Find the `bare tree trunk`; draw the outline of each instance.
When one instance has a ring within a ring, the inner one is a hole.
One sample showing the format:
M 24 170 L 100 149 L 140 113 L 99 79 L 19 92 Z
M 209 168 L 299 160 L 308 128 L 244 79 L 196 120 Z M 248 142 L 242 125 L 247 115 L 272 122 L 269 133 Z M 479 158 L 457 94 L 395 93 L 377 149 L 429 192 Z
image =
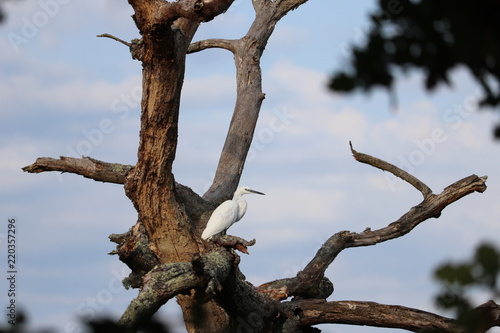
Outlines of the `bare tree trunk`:
M 125 184 L 125 190 L 138 212 L 138 221 L 144 228 L 151 250 L 156 256 L 160 265 L 191 260 L 193 253 L 202 253 L 206 250 L 195 233 L 198 220 L 192 220 L 177 197 L 172 167 L 176 152 L 180 98 L 184 77 L 186 53 L 192 38 L 203 17 L 193 20 L 179 17 L 183 14 L 195 15 L 194 7 L 199 2 L 187 1 L 183 4 L 170 4 L 163 1 L 131 1 L 130 2 L 135 11 L 134 19 L 142 35 L 142 39 L 131 46 L 132 55 L 143 63 L 143 87 L 140 141 L 137 164 L 128 175 Z M 194 296 L 180 296 L 178 300 L 183 310 L 189 332 L 198 331 L 197 324 L 205 331 L 215 331 L 204 326 L 202 321 L 194 321 L 192 312 L 200 311 Z M 227 320 L 215 303 L 210 302 L 201 307 L 221 328 Z

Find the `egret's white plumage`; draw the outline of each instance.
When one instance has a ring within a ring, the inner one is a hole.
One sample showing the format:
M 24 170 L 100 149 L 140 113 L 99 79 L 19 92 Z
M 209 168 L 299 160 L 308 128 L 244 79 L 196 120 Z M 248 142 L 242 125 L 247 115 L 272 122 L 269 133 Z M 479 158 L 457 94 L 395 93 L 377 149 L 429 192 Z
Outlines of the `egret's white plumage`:
M 252 190 L 247 187 L 240 187 L 235 192 L 232 200 L 228 200 L 219 205 L 212 214 L 201 237 L 206 240 L 217 234 L 225 231 L 233 224 L 241 219 L 247 211 L 247 204 L 245 200 L 242 196 L 246 194 L 254 193 L 264 195 L 264 193 Z

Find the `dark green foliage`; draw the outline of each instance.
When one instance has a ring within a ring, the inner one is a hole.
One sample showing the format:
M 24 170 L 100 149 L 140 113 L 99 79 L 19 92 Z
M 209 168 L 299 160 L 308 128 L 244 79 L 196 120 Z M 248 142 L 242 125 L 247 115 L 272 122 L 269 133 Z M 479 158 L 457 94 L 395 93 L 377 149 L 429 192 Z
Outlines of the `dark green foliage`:
M 114 321 L 110 319 L 95 320 L 97 321 L 88 322 L 87 325 L 92 333 L 132 333 L 132 330 L 128 330 L 120 326 Z M 153 319 L 144 323 L 138 328 L 137 332 L 144 333 L 167 333 L 171 331 L 168 328 L 159 322 Z
M 3 23 L 6 18 L 5 11 L 4 12 L 4 7 L 3 3 L 7 1 L 8 0 L 0 0 L 0 24 Z
M 114 320 L 107 318 L 103 318 L 93 321 L 88 321 L 84 323 L 87 329 L 83 329 L 83 331 L 91 333 L 132 333 L 132 331 L 119 326 Z M 54 330 L 47 329 L 45 330 L 28 330 L 26 327 L 27 321 L 24 313 L 18 313 L 15 325 L 8 325 L 0 328 L 0 333 L 52 333 L 57 332 Z M 136 331 L 140 333 L 168 333 L 172 331 L 167 326 L 154 319 L 152 319 L 143 323 Z
M 474 310 L 475 306 L 470 294 L 473 291 L 479 291 L 486 292 L 492 300 L 500 298 L 500 291 L 497 286 L 500 270 L 500 252 L 493 246 L 489 244 L 482 244 L 476 249 L 476 253 L 471 260 L 457 263 L 447 263 L 438 268 L 435 272 L 435 277 L 442 286 L 441 291 L 436 298 L 436 302 L 438 306 L 444 309 L 453 311 L 459 325 L 465 328 L 467 332 L 474 332 L 483 322 L 481 311 Z
M 459 67 L 466 67 L 484 90 L 484 98 L 481 104 L 493 106 L 500 104 L 500 19 L 500 0 L 479 0 L 475 1 L 465 0 L 422 0 L 418 1 L 402 0 L 379 0 L 377 11 L 371 15 L 371 26 L 367 36 L 367 44 L 353 47 L 351 58 L 352 67 L 350 71 L 341 71 L 333 75 L 330 86 L 333 90 L 347 92 L 359 89 L 367 91 L 377 86 L 385 87 L 389 89 L 393 86 L 395 71 L 400 70 L 419 69 L 425 74 L 425 86 L 429 91 L 442 84 L 450 84 L 449 76 L 450 71 Z M 496 134 L 500 136 L 500 128 Z
M 500 254 L 496 249 L 491 246 L 487 245 L 482 245 L 477 249 L 475 259 L 477 263 L 477 267 L 479 278 L 482 279 L 482 283 L 493 290 L 497 290 L 497 279 L 500 269 Z

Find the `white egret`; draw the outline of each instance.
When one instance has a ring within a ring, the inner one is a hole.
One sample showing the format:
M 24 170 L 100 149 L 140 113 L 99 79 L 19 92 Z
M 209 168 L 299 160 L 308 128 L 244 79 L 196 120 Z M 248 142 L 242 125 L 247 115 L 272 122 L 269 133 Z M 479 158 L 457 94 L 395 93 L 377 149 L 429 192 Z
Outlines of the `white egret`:
M 201 236 L 203 240 L 208 240 L 213 236 L 222 232 L 224 232 L 233 224 L 241 219 L 247 211 L 247 203 L 242 196 L 246 194 L 254 193 L 262 195 L 265 194 L 246 187 L 240 187 L 235 192 L 232 200 L 228 200 L 219 205 L 213 212 Z

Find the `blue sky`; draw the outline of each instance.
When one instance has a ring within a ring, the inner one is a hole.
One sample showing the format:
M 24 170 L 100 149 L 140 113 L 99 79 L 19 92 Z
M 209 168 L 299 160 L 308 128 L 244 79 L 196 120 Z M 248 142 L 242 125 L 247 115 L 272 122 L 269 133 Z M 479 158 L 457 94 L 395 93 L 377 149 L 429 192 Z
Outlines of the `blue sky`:
M 325 88 L 329 73 L 347 65 L 346 44 L 363 41 L 368 12 L 375 1 L 310 1 L 284 18 L 278 25 L 262 59 L 265 99 L 254 140 L 241 184 L 266 193 L 266 197 L 248 196 L 249 208 L 244 220 L 233 226 L 230 233 L 257 241 L 249 256 L 242 256 L 241 268 L 251 283 L 257 284 L 296 274 L 330 235 L 341 230 L 362 231 L 367 227 L 378 228 L 393 222 L 422 199 L 414 189 L 352 159 L 348 144 L 351 139 L 356 149 L 408 168 L 437 193 L 450 184 L 471 174 L 488 175 L 488 190 L 482 194 L 473 194 L 448 207 L 439 219 L 426 221 L 405 237 L 372 247 L 344 250 L 327 272 L 336 289 L 330 300 L 352 299 L 404 305 L 434 311 L 433 298 L 436 288 L 431 276 L 432 270 L 445 260 L 466 258 L 480 241 L 489 240 L 498 244 L 500 210 L 497 203 L 500 194 L 499 147 L 492 139 L 492 127 L 498 115 L 475 110 L 478 88 L 463 69 L 453 74 L 453 88 L 441 88 L 431 95 L 423 92 L 421 76 L 414 73 L 399 79 L 396 90 L 399 101 L 398 110 L 392 109 L 386 92 L 348 96 L 334 94 Z M 18 221 L 19 267 L 18 304 L 27 310 L 32 326 L 57 328 L 62 332 L 77 332 L 76 317 L 90 318 L 98 314 L 120 315 L 137 292 L 120 288 L 118 281 L 128 272 L 118 258 L 106 255 L 115 248 L 106 236 L 127 231 L 136 221 L 136 214 L 121 185 L 99 183 L 75 175 L 50 173 L 34 175 L 20 171 L 40 156 L 50 157 L 88 155 L 104 161 L 135 164 L 138 141 L 141 68 L 122 44 L 94 36 L 107 32 L 126 40 L 138 37 L 129 6 L 125 1 L 98 1 L 44 0 L 7 3 L 8 20 L 0 27 L 0 208 L 4 237 L 7 218 L 15 215 Z M 188 56 L 180 120 L 179 146 L 174 167 L 176 179 L 201 194 L 210 185 L 230 119 L 235 96 L 233 56 L 225 50 L 209 50 Z M 240 38 L 254 18 L 250 1 L 236 0 L 232 8 L 223 16 L 201 26 L 195 40 L 210 38 Z M 374 328 L 325 326 L 324 332 L 374 332 Z M 174 300 L 160 311 L 173 322 L 180 321 Z M 12 43 L 14 36 L 24 37 L 22 44 Z M 34 30 L 26 30 L 29 23 L 36 24 Z M 5 248 L 5 238 L 1 238 L 2 253 Z M 6 301 L 3 289 L 0 300 Z

